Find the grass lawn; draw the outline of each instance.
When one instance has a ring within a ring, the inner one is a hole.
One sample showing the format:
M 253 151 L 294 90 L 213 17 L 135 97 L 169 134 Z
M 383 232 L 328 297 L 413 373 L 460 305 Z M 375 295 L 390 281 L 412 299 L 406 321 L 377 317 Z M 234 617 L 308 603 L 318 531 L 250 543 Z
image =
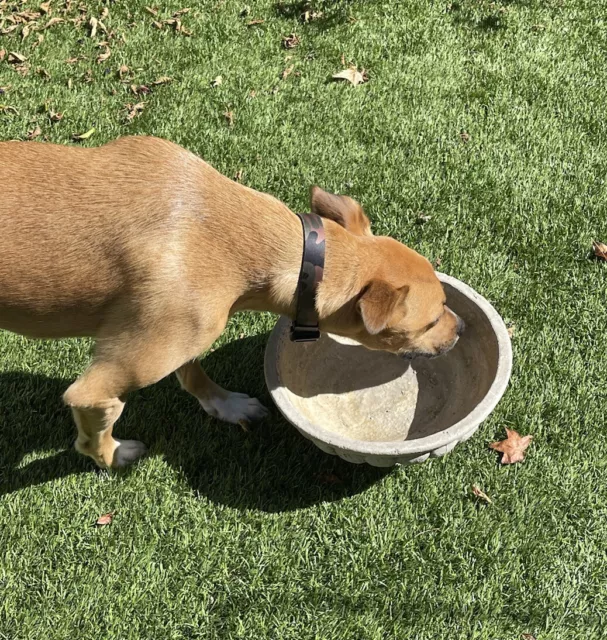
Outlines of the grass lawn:
M 143 440 L 152 454 L 125 474 L 99 472 L 71 448 L 76 432 L 60 394 L 86 365 L 92 345 L 87 341 L 36 342 L 5 333 L 0 335 L 0 639 L 199 639 L 508 640 L 529 632 L 541 640 L 602 638 L 607 621 L 607 441 L 605 428 L 607 327 L 607 266 L 588 257 L 592 239 L 607 239 L 607 23 L 601 3 L 579 0 L 348 1 L 315 0 L 309 22 L 301 21 L 304 3 L 263 1 L 241 0 L 192 1 L 180 25 L 153 26 L 183 7 L 172 0 L 151 16 L 142 0 L 73 3 L 65 16 L 63 0 L 50 0 L 51 14 L 36 19 L 39 27 L 55 17 L 76 19 L 23 35 L 23 25 L 1 37 L 0 139 L 25 139 L 29 131 L 56 143 L 97 145 L 125 134 L 152 134 L 176 141 L 251 187 L 272 193 L 297 211 L 306 210 L 308 189 L 312 183 L 358 198 L 372 219 L 375 233 L 394 235 L 482 293 L 513 326 L 514 371 L 507 394 L 476 435 L 442 460 L 385 471 L 351 465 L 317 451 L 272 409 L 271 418 L 248 433 L 205 416 L 172 377 L 131 396 L 116 433 Z M 261 373 L 264 346 L 275 317 L 241 313 L 204 360 L 205 369 L 224 387 L 258 396 L 271 406 Z M 504 426 L 535 436 L 524 464 L 501 467 L 487 444 L 504 436 Z M 369 81 L 357 87 L 329 80 L 351 62 L 368 71 Z M 39 3 L 0 0 L 0 29 L 10 29 L 13 10 L 35 10 Z M 477 483 L 494 501 L 488 506 L 472 497 L 470 486 Z M 98 515 L 115 510 L 112 526 L 94 528 Z M 281 38 L 295 32 L 301 41 L 294 49 L 284 49 Z M 90 37 L 92 15 L 108 29 Z M 94 127 L 96 131 L 84 143 L 70 140 Z M 146 104 L 132 119 L 126 105 Z M 53 181 L 52 166 L 40 181 Z M 173 82 L 151 85 L 165 75 Z M 9 52 L 27 57 L 21 64 Z

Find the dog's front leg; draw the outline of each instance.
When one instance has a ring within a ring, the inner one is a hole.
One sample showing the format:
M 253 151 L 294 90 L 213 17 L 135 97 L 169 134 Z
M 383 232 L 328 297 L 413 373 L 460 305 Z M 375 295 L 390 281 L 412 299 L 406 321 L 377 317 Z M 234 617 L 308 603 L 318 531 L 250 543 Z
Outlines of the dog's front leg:
M 241 393 L 229 392 L 218 385 L 208 377 L 197 359 L 182 366 L 175 372 L 182 387 L 191 394 L 196 397 L 203 408 L 209 415 L 230 423 L 246 426 L 251 422 L 264 418 L 268 413 L 267 409 L 256 399 Z

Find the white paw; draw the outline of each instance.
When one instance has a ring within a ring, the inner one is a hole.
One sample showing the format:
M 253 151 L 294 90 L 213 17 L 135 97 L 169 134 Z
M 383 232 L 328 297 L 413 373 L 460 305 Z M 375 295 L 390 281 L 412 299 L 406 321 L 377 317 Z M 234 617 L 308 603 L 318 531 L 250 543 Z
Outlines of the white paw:
M 215 398 L 211 400 L 200 401 L 201 406 L 210 415 L 226 422 L 237 424 L 244 426 L 251 422 L 260 420 L 268 415 L 268 410 L 255 398 L 251 398 L 245 394 L 228 392 L 224 398 Z
M 139 441 L 133 440 L 116 440 L 117 446 L 114 452 L 112 463 L 112 468 L 118 468 L 126 466 L 130 464 L 142 456 L 147 452 L 147 448 L 145 444 Z

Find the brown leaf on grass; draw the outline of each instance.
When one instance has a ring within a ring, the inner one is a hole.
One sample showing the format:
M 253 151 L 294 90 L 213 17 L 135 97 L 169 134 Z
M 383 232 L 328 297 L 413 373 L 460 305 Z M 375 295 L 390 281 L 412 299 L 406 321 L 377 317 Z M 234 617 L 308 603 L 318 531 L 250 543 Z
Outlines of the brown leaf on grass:
M 233 126 L 234 120 L 234 115 L 232 111 L 227 111 L 223 114 L 226 119 L 229 127 Z
M 98 22 L 97 18 L 93 17 L 91 17 L 89 21 L 90 31 L 90 37 L 93 38 L 96 36 L 98 26 Z
M 212 79 L 211 85 L 213 88 L 217 87 L 221 85 L 223 81 L 222 76 L 218 75 L 213 81 Z
M 480 499 L 488 503 L 492 503 L 492 500 L 476 485 L 472 485 L 471 489 L 472 489 L 473 494 Z
M 12 64 L 20 64 L 26 61 L 27 59 L 26 57 L 21 54 L 17 52 L 9 52 L 8 57 L 8 62 Z
M 102 526 L 106 526 L 112 523 L 114 515 L 115 512 L 110 512 L 100 516 L 97 520 L 95 524 L 100 527 Z
M 351 67 L 333 75 L 332 78 L 335 80 L 345 80 L 349 82 L 354 86 L 356 86 L 365 82 L 364 70 L 360 71 L 355 66 L 351 66 Z
M 300 38 L 295 33 L 291 33 L 291 34 L 287 36 L 283 36 L 282 41 L 283 47 L 286 49 L 292 49 L 296 47 L 300 44 Z
M 25 25 L 22 30 L 21 35 L 22 41 L 26 39 L 30 32 L 29 26 Z
M 9 105 L 1 105 L 0 103 L 0 112 L 9 113 L 19 114 L 18 110 L 14 107 Z
M 237 182 L 241 182 L 243 175 L 243 171 L 244 170 L 240 169 L 235 173 L 233 180 Z M 243 333 L 241 337 L 245 337 Z
M 19 28 L 20 24 L 15 24 L 11 26 L 0 30 L 0 35 L 8 35 Z
M 109 11 L 108 7 L 104 7 L 100 16 L 100 20 L 102 20 L 106 19 L 109 15 Z
M 324 12 L 320 11 L 307 10 L 302 13 L 301 18 L 302 22 L 307 23 L 320 18 Z
M 49 1 L 42 3 L 39 7 L 40 11 L 44 14 L 49 14 L 50 12 L 50 4 L 51 4 L 50 0 Z
M 6 55 L 6 50 L 4 49 L 0 49 L 0 62 L 3 61 Z
M 155 17 L 158 15 L 158 9 L 154 7 L 150 7 L 146 6 L 143 8 L 150 14 Z
M 507 327 L 507 332 L 510 338 L 511 338 L 514 336 L 515 330 L 515 325 L 509 325 L 511 326 Z
M 100 64 L 105 61 L 109 59 L 111 55 L 111 51 L 109 47 L 106 46 L 104 52 L 100 54 L 97 58 L 97 63 Z
M 467 131 L 463 130 L 460 132 L 460 136 L 461 140 L 465 143 L 467 143 L 470 141 L 471 137 Z
M 74 64 L 80 60 L 84 59 L 84 57 L 82 56 L 77 56 L 75 57 L 66 59 L 65 62 L 68 64 Z
M 132 84 L 130 87 L 131 91 L 136 95 L 146 95 L 150 93 L 151 92 L 150 88 L 145 85 L 140 85 Z
M 607 261 L 607 245 L 601 242 L 597 241 L 593 241 L 592 246 L 593 252 L 596 257 L 602 260 Z
M 166 84 L 172 82 L 172 78 L 167 76 L 162 76 L 157 79 L 150 84 L 155 85 L 159 85 Z
M 48 111 L 49 119 L 53 122 L 60 122 L 63 118 L 64 115 L 63 112 L 55 112 L 51 110 Z
M 11 85 L 7 85 L 5 86 L 0 86 L 0 95 L 4 95 L 5 94 L 11 89 Z
M 142 113 L 145 108 L 145 102 L 139 102 L 141 103 L 132 104 L 130 103 L 126 105 L 127 112 L 126 119 L 127 123 L 131 122 L 138 116 Z
M 26 136 L 28 140 L 32 140 L 38 137 L 42 134 L 42 129 L 38 126 L 37 125 L 34 129 L 29 131 Z
M 536 640 L 536 638 L 533 634 L 529 633 L 522 633 L 521 636 L 522 640 Z
M 130 71 L 128 66 L 123 64 L 119 67 L 118 71 L 118 75 L 120 79 L 123 79 Z
M 293 72 L 294 66 L 295 65 L 291 65 L 282 72 L 281 76 L 282 80 L 284 80 Z
M 332 473 L 320 473 L 316 475 L 316 479 L 319 483 L 330 485 L 343 484 L 343 481 L 336 475 Z
M 163 23 L 162 23 L 158 21 L 153 21 L 152 24 L 158 29 L 163 29 Z
M 182 9 L 177 11 L 172 14 L 174 18 L 176 18 L 182 15 L 189 13 L 191 10 L 191 8 L 184 8 Z
M 266 21 L 263 19 L 255 19 L 246 23 L 246 26 L 249 27 L 263 24 Z
M 96 129 L 93 127 L 84 133 L 80 134 L 73 134 L 72 137 L 73 140 L 78 141 L 86 140 L 88 139 L 95 133 Z
M 500 464 L 513 464 L 517 462 L 522 462 L 525 458 L 525 451 L 531 443 L 533 436 L 531 435 L 521 436 L 517 431 L 506 428 L 507 438 L 501 441 L 492 443 L 488 446 L 493 449 L 503 454 Z
M 48 21 L 44 27 L 41 27 L 46 30 L 58 24 L 64 23 L 65 21 L 64 19 L 57 17 L 53 17 Z
M 45 69 L 40 67 L 36 69 L 36 73 L 43 78 L 47 80 L 51 78 L 51 74 Z

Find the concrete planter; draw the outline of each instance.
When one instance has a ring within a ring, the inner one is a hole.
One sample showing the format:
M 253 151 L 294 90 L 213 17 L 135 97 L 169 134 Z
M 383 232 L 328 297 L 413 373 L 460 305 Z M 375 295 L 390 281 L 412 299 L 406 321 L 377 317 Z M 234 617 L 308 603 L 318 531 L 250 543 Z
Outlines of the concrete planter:
M 459 443 L 469 439 L 495 407 L 505 391 L 511 373 L 512 355 L 510 340 L 504 322 L 489 302 L 465 284 L 452 277 L 438 273 L 446 292 L 448 305 L 466 321 L 467 329 L 455 348 L 446 355 L 430 360 L 420 358 L 409 363 L 393 355 L 380 352 L 356 352 L 370 362 L 365 371 L 373 378 L 367 387 L 342 388 L 350 402 L 366 404 L 368 410 L 373 411 L 373 394 L 381 395 L 389 376 L 391 389 L 398 388 L 403 430 L 397 439 L 366 438 L 350 437 L 347 424 L 337 431 L 306 409 L 309 398 L 323 396 L 326 402 L 340 402 L 342 392 L 323 395 L 323 373 L 316 365 L 321 353 L 325 361 L 338 362 L 344 349 L 353 349 L 353 343 L 325 334 L 317 343 L 291 343 L 288 336 L 290 320 L 280 318 L 271 334 L 265 353 L 265 378 L 274 402 L 286 419 L 322 450 L 356 464 L 366 462 L 374 466 L 387 467 L 392 465 L 419 462 L 448 453 Z M 313 379 L 317 389 L 310 391 L 304 382 Z M 403 393 L 410 405 L 403 409 Z

